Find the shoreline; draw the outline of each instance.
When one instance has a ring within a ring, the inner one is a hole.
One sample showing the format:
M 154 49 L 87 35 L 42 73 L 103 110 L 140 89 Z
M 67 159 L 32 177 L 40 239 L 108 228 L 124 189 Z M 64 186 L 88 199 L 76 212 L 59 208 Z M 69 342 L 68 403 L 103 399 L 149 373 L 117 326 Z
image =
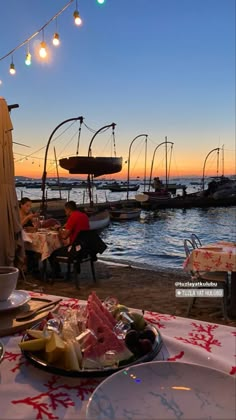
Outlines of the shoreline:
M 152 269 L 148 269 L 141 264 L 133 267 L 133 263 L 129 264 L 117 263 L 113 261 L 103 261 L 99 258 L 95 264 L 96 280 L 95 284 L 92 279 L 90 264 L 86 263 L 81 264 L 80 283 L 80 289 L 76 288 L 74 281 L 56 280 L 54 284 L 41 281 L 27 275 L 25 285 L 21 279 L 18 283 L 17 288 L 37 292 L 41 292 L 53 295 L 69 297 L 86 300 L 92 291 L 96 292 L 99 298 L 103 300 L 110 296 L 116 297 L 121 304 L 133 308 L 181 317 L 187 317 L 187 311 L 189 299 L 185 298 L 176 297 L 176 291 L 175 282 L 188 281 L 189 277 L 188 273 L 183 270 L 177 270 L 162 268 Z M 193 308 L 189 317 L 194 320 L 200 320 L 212 323 L 222 324 L 236 327 L 236 320 L 224 320 L 221 307 L 222 302 L 222 298 L 198 298 Z

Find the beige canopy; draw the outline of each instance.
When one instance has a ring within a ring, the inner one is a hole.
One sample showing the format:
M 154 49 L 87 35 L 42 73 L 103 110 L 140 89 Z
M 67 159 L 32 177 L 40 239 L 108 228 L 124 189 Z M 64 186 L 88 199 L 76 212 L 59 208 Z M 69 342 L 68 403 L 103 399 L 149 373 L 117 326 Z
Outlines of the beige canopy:
M 13 148 L 12 145 L 12 132 L 13 128 L 8 109 L 8 106 L 4 98 L 0 97 L 0 266 L 14 266 L 21 267 L 24 260 L 24 245 L 22 237 L 22 229 L 20 221 L 18 201 L 15 188 Z

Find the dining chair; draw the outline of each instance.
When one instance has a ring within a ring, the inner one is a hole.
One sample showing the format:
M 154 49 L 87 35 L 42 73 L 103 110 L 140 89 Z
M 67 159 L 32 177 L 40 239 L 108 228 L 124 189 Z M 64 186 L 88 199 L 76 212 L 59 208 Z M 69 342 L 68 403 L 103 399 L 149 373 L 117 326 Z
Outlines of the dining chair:
M 195 249 L 196 248 L 201 247 L 202 245 L 202 243 L 198 236 L 194 233 L 192 233 L 191 236 L 191 241 Z
M 194 283 L 200 281 L 211 281 L 217 283 L 217 288 L 222 288 L 224 292 L 224 295 L 222 299 L 222 309 L 223 315 L 225 320 L 227 320 L 227 313 L 228 291 L 228 272 L 209 272 L 203 271 L 191 270 L 190 273 L 191 281 Z M 186 257 L 189 257 L 191 253 L 196 247 L 193 242 L 189 239 L 184 239 L 184 246 Z M 189 316 L 192 309 L 195 303 L 197 298 L 195 297 L 190 300 L 187 311 L 187 316 Z
M 75 283 L 78 289 L 80 285 L 79 279 L 79 275 L 81 271 L 81 264 L 88 262 L 90 262 L 90 266 L 93 280 L 96 284 L 96 279 L 95 266 L 94 264 L 97 260 L 97 253 L 102 254 L 108 246 L 104 242 L 100 237 L 97 232 L 93 230 L 87 231 L 81 231 L 72 245 L 68 249 L 68 255 L 64 256 L 56 256 L 56 262 L 63 263 L 67 263 L 67 270 L 66 277 L 68 281 L 71 276 L 71 266 L 73 266 L 73 271 Z M 53 269 L 52 280 L 53 284 L 55 277 Z

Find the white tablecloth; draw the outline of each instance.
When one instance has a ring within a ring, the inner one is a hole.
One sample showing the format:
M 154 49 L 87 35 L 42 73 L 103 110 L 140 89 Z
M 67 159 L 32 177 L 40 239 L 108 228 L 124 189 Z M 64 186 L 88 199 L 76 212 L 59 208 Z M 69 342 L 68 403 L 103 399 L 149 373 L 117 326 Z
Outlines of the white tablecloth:
M 46 419 L 50 420 L 55 419 L 85 419 L 86 405 L 91 394 L 102 379 L 96 378 L 72 378 L 59 376 L 45 372 L 31 365 L 21 354 L 18 344 L 21 339 L 21 333 L 12 336 L 2 337 L 1 340 L 5 347 L 5 353 L 3 361 L 0 366 L 0 419 Z M 236 375 L 236 329 L 226 326 L 146 311 L 145 316 L 146 320 L 154 325 L 159 329 L 163 339 L 164 345 L 156 360 L 170 360 L 178 362 L 186 362 L 198 364 L 218 369 L 230 375 Z M 60 303 L 64 307 L 76 307 L 79 303 L 76 299 L 66 298 Z M 29 292 L 35 296 L 46 296 L 42 294 Z

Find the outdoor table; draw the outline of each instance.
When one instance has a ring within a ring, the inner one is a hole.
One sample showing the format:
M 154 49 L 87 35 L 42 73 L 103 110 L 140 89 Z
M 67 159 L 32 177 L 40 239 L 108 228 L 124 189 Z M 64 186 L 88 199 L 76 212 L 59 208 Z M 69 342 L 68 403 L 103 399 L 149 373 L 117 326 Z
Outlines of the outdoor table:
M 65 377 L 46 372 L 35 367 L 23 357 L 18 346 L 22 334 L 17 334 L 0 338 L 5 347 L 5 354 L 0 367 L 1 386 L 0 399 L 1 413 L 0 417 L 4 419 L 69 419 L 85 419 L 86 407 L 92 392 L 104 378 L 77 378 Z M 146 311 L 144 315 L 146 320 L 158 328 L 163 338 L 163 347 L 155 360 L 167 360 L 171 361 L 193 363 L 220 370 L 230 375 L 236 375 L 235 348 L 236 329 L 227 326 L 164 314 Z M 60 304 L 62 308 L 75 308 L 86 302 L 70 298 L 64 298 Z M 41 293 L 29 292 L 34 297 L 38 296 L 55 299 L 55 296 L 49 296 Z
M 53 251 L 63 246 L 62 240 L 60 239 L 57 231 L 53 231 L 49 229 L 45 229 L 42 231 L 28 232 L 24 232 L 23 238 L 26 245 L 26 249 L 33 251 L 41 255 L 41 261 L 45 260 L 51 255 Z
M 231 294 L 229 309 L 229 313 L 231 317 L 236 318 L 236 243 L 232 242 L 221 241 L 219 242 L 205 245 L 199 248 L 195 248 L 187 258 L 184 263 L 185 270 L 190 271 L 192 270 L 197 271 L 220 271 L 231 272 Z

